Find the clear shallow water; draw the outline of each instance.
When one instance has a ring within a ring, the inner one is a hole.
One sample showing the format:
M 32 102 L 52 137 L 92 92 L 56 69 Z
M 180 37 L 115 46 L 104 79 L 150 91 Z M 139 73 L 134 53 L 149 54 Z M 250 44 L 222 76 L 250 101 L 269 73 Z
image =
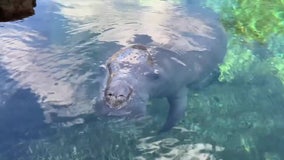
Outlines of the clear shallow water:
M 215 83 L 199 91 L 191 91 L 186 118 L 172 131 L 163 135 L 155 135 L 157 130 L 163 122 L 166 114 L 165 101 L 161 100 L 154 100 L 149 107 L 149 116 L 142 121 L 131 121 L 99 119 L 93 116 L 92 101 L 98 94 L 98 66 L 104 62 L 106 58 L 123 46 L 131 43 L 131 36 L 135 34 L 148 33 L 155 41 L 168 42 L 167 36 L 163 36 L 169 28 L 173 29 L 171 24 L 178 24 L 183 27 L 184 21 L 178 21 L 173 15 L 179 14 L 182 20 L 186 19 L 188 15 L 181 11 L 185 9 L 195 9 L 196 2 L 190 1 L 181 3 L 160 1 L 151 2 L 145 1 L 134 2 L 90 1 L 81 2 L 71 1 L 58 1 L 54 2 L 38 1 L 36 15 L 21 21 L 0 24 L 0 72 L 1 76 L 0 99 L 0 141 L 0 159 L 139 159 L 266 159 L 283 159 L 284 126 L 283 119 L 284 107 L 283 86 L 280 80 L 272 74 L 252 74 L 248 72 L 243 73 L 232 82 L 224 83 Z M 268 46 L 257 44 L 252 51 L 257 55 L 259 50 L 266 49 Z M 245 38 L 234 35 L 238 42 Z M 176 41 L 177 46 L 182 48 L 182 42 Z M 147 41 L 145 37 L 140 37 L 142 42 Z M 244 43 L 245 49 L 250 44 Z M 233 48 L 235 43 L 228 46 Z M 209 14 L 202 10 L 202 14 Z M 158 26 L 154 24 L 164 24 Z M 275 46 L 280 45 L 275 42 Z

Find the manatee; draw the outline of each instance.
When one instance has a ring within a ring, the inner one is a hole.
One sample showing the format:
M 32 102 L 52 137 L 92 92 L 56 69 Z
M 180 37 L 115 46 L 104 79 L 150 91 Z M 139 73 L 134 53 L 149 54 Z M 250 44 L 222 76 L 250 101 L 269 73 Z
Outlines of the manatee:
M 226 52 L 227 41 L 225 32 L 221 25 L 207 25 L 206 23 L 201 26 L 195 26 L 191 28 L 187 34 L 183 34 L 186 38 L 187 45 L 185 50 L 182 49 L 179 39 L 184 40 L 179 37 L 170 36 L 173 40 L 169 39 L 166 44 L 155 43 L 150 40 L 151 35 L 141 36 L 148 37 L 148 41 L 143 44 L 132 44 L 121 49 L 108 58 L 105 64 L 105 75 L 104 80 L 101 86 L 101 96 L 98 98 L 94 108 L 95 112 L 100 115 L 111 116 L 138 117 L 145 115 L 148 102 L 152 98 L 161 98 L 166 97 L 169 104 L 169 109 L 167 119 L 160 132 L 164 132 L 169 130 L 181 120 L 184 116 L 188 101 L 187 93 L 189 89 L 195 88 L 203 85 L 207 83 L 218 69 L 218 65 L 222 62 Z

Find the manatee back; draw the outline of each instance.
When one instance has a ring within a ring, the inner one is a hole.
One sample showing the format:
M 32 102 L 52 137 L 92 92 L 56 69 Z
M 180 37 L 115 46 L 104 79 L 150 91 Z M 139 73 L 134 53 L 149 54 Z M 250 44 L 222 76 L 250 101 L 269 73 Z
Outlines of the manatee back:
M 144 69 L 150 67 L 153 65 L 153 61 L 150 54 L 145 46 L 141 45 L 132 45 L 130 46 L 120 50 L 114 54 L 108 59 L 107 64 L 106 64 L 110 73 L 110 77 L 113 77 L 119 75 L 123 75 L 131 73 L 133 75 L 142 74 Z
M 180 77 L 172 80 L 174 85 L 196 83 L 202 80 L 212 73 L 218 71 L 218 64 L 222 63 L 224 57 L 226 53 L 227 43 L 227 37 L 223 27 L 219 21 L 218 16 L 210 11 L 204 12 L 204 14 L 195 14 L 190 11 L 177 11 L 176 15 L 172 17 L 171 22 L 173 23 L 172 28 L 168 30 L 164 36 L 169 37 L 164 39 L 165 41 L 161 43 L 153 41 L 151 52 L 154 53 L 154 59 L 163 69 L 168 79 L 172 77 Z M 190 12 L 187 14 L 179 12 Z M 191 15 L 185 16 L 191 13 Z M 180 25 L 173 25 L 178 24 Z

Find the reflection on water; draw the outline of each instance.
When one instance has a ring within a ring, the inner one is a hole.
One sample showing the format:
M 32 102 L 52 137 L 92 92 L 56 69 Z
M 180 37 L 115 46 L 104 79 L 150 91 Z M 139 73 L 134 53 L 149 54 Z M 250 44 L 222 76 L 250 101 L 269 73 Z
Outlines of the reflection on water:
M 78 66 L 83 63 L 82 58 L 71 55 L 75 53 L 65 53 L 64 47 L 60 46 L 46 46 L 45 48 L 37 47 L 37 42 L 44 41 L 50 37 L 44 37 L 38 32 L 27 27 L 25 27 L 19 24 L 9 24 L 5 25 L 5 32 L 1 32 L 0 34 L 3 46 L 1 54 L 1 61 L 2 65 L 10 74 L 10 78 L 16 81 L 21 88 L 30 88 L 35 94 L 39 95 L 40 103 L 42 103 L 42 107 L 46 115 L 53 111 L 52 105 L 69 106 L 69 112 L 71 112 L 73 103 L 75 103 L 75 97 L 74 93 L 81 82 L 87 79 L 90 74 L 88 71 L 79 77 L 75 79 L 74 75 L 73 70 L 77 70 Z M 57 114 L 69 114 L 73 115 L 75 113 L 60 113 L 60 110 L 55 109 Z M 21 35 L 16 38 L 15 35 Z M 5 91 L 9 93 L 9 90 Z
M 138 1 L 126 2 L 98 1 L 94 2 L 90 1 L 81 2 L 73 1 L 58 1 L 54 2 L 41 2 L 44 6 L 39 6 L 39 16 L 48 18 L 44 21 L 39 18 L 30 19 L 21 23 L 11 23 L 3 24 L 4 32 L 0 33 L 2 43 L 4 47 L 1 53 L 1 62 L 3 67 L 10 73 L 10 77 L 19 83 L 21 87 L 29 88 L 40 97 L 40 102 L 45 113 L 47 122 L 52 121 L 53 117 L 75 117 L 79 115 L 92 112 L 90 97 L 96 97 L 98 88 L 94 88 L 86 94 L 93 84 L 98 81 L 96 74 L 98 66 L 110 55 L 116 51 L 118 47 L 126 46 L 132 43 L 143 43 L 147 44 L 149 41 L 176 51 L 203 50 L 202 46 L 197 48 L 192 39 L 185 35 L 192 34 L 199 36 L 209 36 L 212 31 L 208 26 L 203 24 L 207 21 L 214 21 L 214 17 L 203 16 L 210 13 L 205 13 L 190 11 L 193 15 L 189 16 L 186 10 L 179 8 L 172 3 L 161 1 L 156 1 L 155 4 L 151 3 L 144 3 Z M 41 11 L 49 8 L 49 12 L 41 13 Z M 193 6 L 191 10 L 195 9 Z
M 98 67 L 113 53 L 122 47 L 134 43 L 146 44 L 152 42 L 162 46 L 171 47 L 175 51 L 186 51 L 192 48 L 190 39 L 186 37 L 188 31 L 195 32 L 194 27 L 202 27 L 203 21 L 210 21 L 216 18 L 206 9 L 195 8 L 196 1 L 150 1 L 144 0 L 114 1 L 94 1 L 88 0 L 81 2 L 74 0 L 65 1 L 61 0 L 53 1 L 40 0 L 36 9 L 36 15 L 23 21 L 6 23 L 0 23 L 0 142 L 0 159 L 49 159 L 53 160 L 64 159 L 157 159 L 161 160 L 170 159 L 186 159 L 199 160 L 229 159 L 233 160 L 246 159 L 251 160 L 260 159 L 269 160 L 273 159 L 277 160 L 284 159 L 282 151 L 284 142 L 283 132 L 284 108 L 284 89 L 279 79 L 272 75 L 258 75 L 244 74 L 247 80 L 237 79 L 232 83 L 213 84 L 209 87 L 200 91 L 191 91 L 186 119 L 171 131 L 163 135 L 156 135 L 155 131 L 160 127 L 167 109 L 163 109 L 166 104 L 163 100 L 151 102 L 149 109 L 149 116 L 141 121 L 132 121 L 105 119 L 99 119 L 93 116 L 92 100 L 99 94 L 98 84 L 100 80 Z M 278 45 L 271 41 L 267 47 L 276 46 L 281 49 Z M 211 31 L 205 27 L 202 33 Z M 266 68 L 258 65 L 261 71 Z M 52 124 L 47 126 L 43 121 Z M 189 22 L 193 27 L 188 27 Z

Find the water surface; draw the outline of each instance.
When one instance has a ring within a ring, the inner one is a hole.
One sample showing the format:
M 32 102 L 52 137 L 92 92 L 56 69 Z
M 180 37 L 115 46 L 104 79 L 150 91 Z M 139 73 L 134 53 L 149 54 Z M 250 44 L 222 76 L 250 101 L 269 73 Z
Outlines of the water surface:
M 281 47 L 270 47 L 280 45 L 277 40 L 284 38 L 281 34 L 268 37 L 269 41 L 260 43 L 256 40 L 248 42 L 244 36 L 232 31 L 231 25 L 225 25 L 229 40 L 229 53 L 234 49 L 234 54 L 251 53 L 256 60 L 250 70 L 255 72 L 238 72 L 243 69 L 236 70 L 234 80 L 227 82 L 216 82 L 202 90 L 190 91 L 187 114 L 184 120 L 176 127 L 168 133 L 158 136 L 156 132 L 164 121 L 168 104 L 163 100 L 152 100 L 149 105 L 149 115 L 142 121 L 128 121 L 117 119 L 100 119 L 94 116 L 92 105 L 98 94 L 99 66 L 111 55 L 122 47 L 134 43 L 146 43 L 150 40 L 147 35 L 151 35 L 152 40 L 161 44 L 173 43 L 177 50 L 186 50 L 187 47 L 182 35 L 177 35 L 172 30 L 181 31 L 185 28 L 189 21 L 202 26 L 201 20 L 210 21 L 218 17 L 206 8 L 198 6 L 207 4 L 194 1 L 90 1 L 79 2 L 75 0 L 63 1 L 47 1 L 39 0 L 36 9 L 36 15 L 20 21 L 5 23 L 0 23 L 0 85 L 0 159 L 30 159 L 35 160 L 48 159 L 52 160 L 67 159 L 157 159 L 161 160 L 170 159 L 207 159 L 254 160 L 258 159 L 269 160 L 283 159 L 284 137 L 284 109 L 283 84 L 279 75 L 274 72 L 258 72 L 267 69 L 263 62 L 275 53 L 269 48 L 277 48 L 278 55 L 283 55 Z M 220 14 L 225 14 L 221 4 L 211 7 Z M 173 40 L 174 35 L 180 37 Z

